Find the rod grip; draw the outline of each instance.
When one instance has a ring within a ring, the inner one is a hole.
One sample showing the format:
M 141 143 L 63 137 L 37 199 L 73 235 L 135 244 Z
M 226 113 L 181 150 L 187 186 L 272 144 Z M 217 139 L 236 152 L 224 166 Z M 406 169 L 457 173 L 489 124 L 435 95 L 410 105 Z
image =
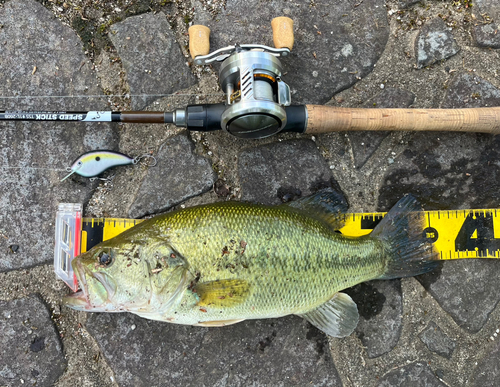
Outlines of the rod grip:
M 463 132 L 478 132 L 494 134 L 500 134 L 500 107 L 471 108 L 457 109 L 390 109 L 346 108 L 318 105 L 306 105 L 308 118 L 306 133 L 316 134 L 338 131 L 440 131 Z
M 294 42 L 293 25 L 293 20 L 287 17 L 275 17 L 271 22 L 273 33 L 273 40 L 275 48 L 287 48 L 292 50 Z
M 189 46 L 190 54 L 193 59 L 198 56 L 208 55 L 210 48 L 209 38 L 210 36 L 210 30 L 208 27 L 201 25 L 193 25 L 188 29 L 189 37 Z

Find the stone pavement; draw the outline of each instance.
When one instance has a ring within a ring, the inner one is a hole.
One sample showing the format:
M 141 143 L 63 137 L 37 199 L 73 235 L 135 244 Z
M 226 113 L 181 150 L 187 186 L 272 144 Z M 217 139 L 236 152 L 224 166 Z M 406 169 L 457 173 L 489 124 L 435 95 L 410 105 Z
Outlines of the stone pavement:
M 61 307 L 61 299 L 69 290 L 56 279 L 52 271 L 54 216 L 58 202 L 83 202 L 87 216 L 139 217 L 184 206 L 232 199 L 272 204 L 292 200 L 331 185 L 344 193 L 352 211 L 386 211 L 405 193 L 413 193 L 427 209 L 500 208 L 500 138 L 483 134 L 413 133 L 337 133 L 315 136 L 288 134 L 257 141 L 237 140 L 224 133 L 188 133 L 172 126 L 65 123 L 1 123 L 0 142 L 0 386 L 154 386 L 187 385 L 218 386 L 487 386 L 500 385 L 499 263 L 492 260 L 469 260 L 446 262 L 437 271 L 415 278 L 368 282 L 346 290 L 357 303 L 361 318 L 355 333 L 344 339 L 331 339 L 298 317 L 246 322 L 220 329 L 179 326 L 146 320 L 129 314 L 84 314 Z M 195 22 L 210 26 L 212 50 L 234 43 L 257 43 L 271 45 L 270 19 L 283 14 L 294 19 L 296 43 L 291 56 L 282 60 L 285 67 L 284 80 L 291 85 L 293 102 L 356 107 L 459 107 L 500 106 L 499 3 L 495 0 L 450 1 L 374 0 L 317 1 L 195 0 L 173 2 L 160 0 L 72 0 L 0 0 L 0 97 L 2 110 L 55 110 L 142 109 L 168 111 L 194 103 L 215 103 L 224 98 L 217 84 L 217 68 L 194 66 L 188 54 L 187 28 Z M 111 180 L 94 182 L 75 176 L 61 183 L 65 168 L 80 154 L 91 149 L 114 149 L 134 156 L 151 153 L 159 160 L 156 167 L 140 165 L 115 169 L 104 174 Z

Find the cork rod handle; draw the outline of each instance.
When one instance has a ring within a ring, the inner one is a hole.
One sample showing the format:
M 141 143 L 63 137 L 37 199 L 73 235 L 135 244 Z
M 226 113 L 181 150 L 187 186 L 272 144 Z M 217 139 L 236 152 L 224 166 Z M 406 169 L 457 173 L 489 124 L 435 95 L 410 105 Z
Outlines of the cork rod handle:
M 193 25 L 188 29 L 189 37 L 189 46 L 190 54 L 193 59 L 197 56 L 207 55 L 210 50 L 209 35 L 210 37 L 210 30 L 208 27 L 201 25 Z
M 314 134 L 338 131 L 440 131 L 467 132 L 479 132 L 495 134 L 500 134 L 500 107 L 453 109 L 379 109 L 345 108 L 317 105 L 306 105 L 308 117 L 306 133 Z
M 275 48 L 287 48 L 292 50 L 294 42 L 293 27 L 293 20 L 287 17 L 275 17 L 271 22 L 273 33 L 273 40 Z

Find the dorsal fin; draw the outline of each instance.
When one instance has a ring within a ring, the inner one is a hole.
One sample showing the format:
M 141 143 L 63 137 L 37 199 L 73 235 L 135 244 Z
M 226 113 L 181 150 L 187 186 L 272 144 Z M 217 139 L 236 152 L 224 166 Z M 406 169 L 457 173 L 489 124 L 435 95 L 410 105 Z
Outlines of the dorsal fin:
M 198 283 L 193 290 L 199 297 L 198 306 L 207 306 L 226 307 L 233 306 L 242 302 L 246 299 L 249 291 L 249 284 L 246 280 L 230 279 L 225 280 L 219 280 L 203 283 Z
M 347 203 L 343 195 L 335 191 L 331 188 L 327 188 L 319 191 L 314 194 L 282 205 L 301 210 L 309 215 L 322 220 L 329 224 L 335 231 L 342 228 L 345 222 L 344 215 L 347 211 L 348 207 Z

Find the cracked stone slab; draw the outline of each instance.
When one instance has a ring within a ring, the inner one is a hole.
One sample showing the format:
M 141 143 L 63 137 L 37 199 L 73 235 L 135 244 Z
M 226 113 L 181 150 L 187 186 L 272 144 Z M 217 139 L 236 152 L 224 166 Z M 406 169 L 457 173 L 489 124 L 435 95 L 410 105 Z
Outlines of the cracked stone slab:
M 378 132 L 370 131 L 353 131 L 348 133 L 349 138 L 353 152 L 355 164 L 356 168 L 361 168 L 376 150 L 389 132 L 385 131 Z M 409 91 L 396 88 L 388 87 L 363 104 L 363 107 L 370 108 L 407 108 L 413 104 L 415 100 L 415 95 Z
M 427 364 L 422 362 L 415 362 L 390 372 L 381 378 L 381 381 L 378 385 L 378 387 L 404 387 L 408 386 L 423 387 L 446 387 L 446 385 L 436 378 Z
M 118 141 L 113 125 L 98 124 L 51 122 L 4 122 L 0 134 L 0 235 L 0 272 L 32 266 L 53 260 L 54 219 L 58 202 L 85 202 L 91 194 L 89 180 L 72 178 L 61 183 L 61 178 L 67 174 L 65 170 L 80 154 L 93 149 L 113 149 Z M 51 95 L 60 96 L 77 95 L 103 95 L 96 83 L 96 76 L 82 50 L 82 44 L 75 32 L 60 22 L 39 2 L 32 0 L 11 0 L 0 7 L 0 38 L 3 42 L 0 46 L 0 96 Z M 87 111 L 89 101 L 82 98 L 21 98 L 1 100 L 5 110 L 58 111 Z M 101 99 L 92 99 L 95 109 L 103 109 L 107 106 Z
M 188 66 L 164 13 L 160 12 L 156 14 L 148 13 L 131 17 L 122 22 L 117 23 L 111 26 L 110 39 L 117 50 L 127 74 L 127 78 L 132 96 L 132 108 L 140 110 L 144 108 L 160 96 L 152 95 L 164 95 L 194 85 L 196 81 Z
M 59 337 L 51 318 L 48 309 L 37 295 L 11 301 L 0 301 L 0 354 L 0 385 L 5 386 L 35 385 L 40 386 L 52 386 L 63 373 L 66 367 L 66 362 Z
M 283 80 L 290 85 L 293 103 L 325 103 L 335 94 L 351 86 L 372 71 L 374 65 L 382 54 L 388 39 L 389 29 L 384 0 L 346 1 L 337 1 L 326 4 L 321 3 L 299 2 L 292 3 L 281 0 L 232 0 L 226 2 L 224 9 L 213 18 L 199 11 L 193 23 L 207 25 L 211 30 L 211 46 L 213 50 L 238 43 L 263 44 L 273 47 L 271 23 L 272 18 L 279 16 L 286 16 L 294 19 L 294 28 L 295 42 L 291 56 L 280 59 L 284 67 Z
M 132 386 L 137 387 L 158 385 L 158 381 L 167 380 L 169 384 L 183 386 L 246 386 L 250 385 L 263 386 L 303 386 L 308 385 L 343 386 L 332 362 L 327 339 L 324 335 L 304 320 L 297 317 L 247 321 L 221 328 L 207 328 L 177 325 L 143 319 L 131 314 L 101 314 L 95 313 L 90 316 L 85 326 L 96 340 L 116 376 L 118 384 L 123 387 Z
M 195 153 L 194 145 L 185 132 L 168 139 L 162 144 L 156 156 L 157 163 L 154 167 L 150 167 L 140 186 L 135 199 L 129 211 L 129 216 L 136 218 L 163 211 L 185 200 L 208 191 L 213 187 L 216 177 L 209 160 Z
M 320 153 L 313 140 L 289 140 L 240 151 L 238 159 L 238 172 L 240 179 L 242 194 L 241 200 L 271 205 L 293 200 L 299 197 L 309 195 L 321 188 L 336 185 L 325 160 Z
M 441 329 L 435 322 L 431 321 L 427 326 L 420 334 L 419 336 L 421 340 L 427 347 L 430 351 L 435 353 L 446 358 L 450 359 L 452 355 L 456 345 L 454 340 L 450 339 Z
M 360 284 L 345 291 L 356 302 L 360 316 L 359 322 L 355 332 L 361 340 L 364 347 L 369 358 L 375 358 L 391 351 L 397 345 L 402 329 L 402 317 L 403 311 L 401 285 L 400 279 L 386 281 L 372 281 Z
M 448 58 L 458 53 L 460 49 L 453 36 L 453 35 L 442 19 L 438 17 L 431 20 L 424 25 L 418 35 L 415 41 L 415 55 L 417 62 L 417 67 L 422 68 L 437 62 Z
M 493 349 L 482 359 L 478 363 L 472 374 L 470 386 L 474 387 L 491 386 L 496 386 L 500 385 L 500 374 L 498 371 L 500 368 L 500 345 L 498 340 Z

